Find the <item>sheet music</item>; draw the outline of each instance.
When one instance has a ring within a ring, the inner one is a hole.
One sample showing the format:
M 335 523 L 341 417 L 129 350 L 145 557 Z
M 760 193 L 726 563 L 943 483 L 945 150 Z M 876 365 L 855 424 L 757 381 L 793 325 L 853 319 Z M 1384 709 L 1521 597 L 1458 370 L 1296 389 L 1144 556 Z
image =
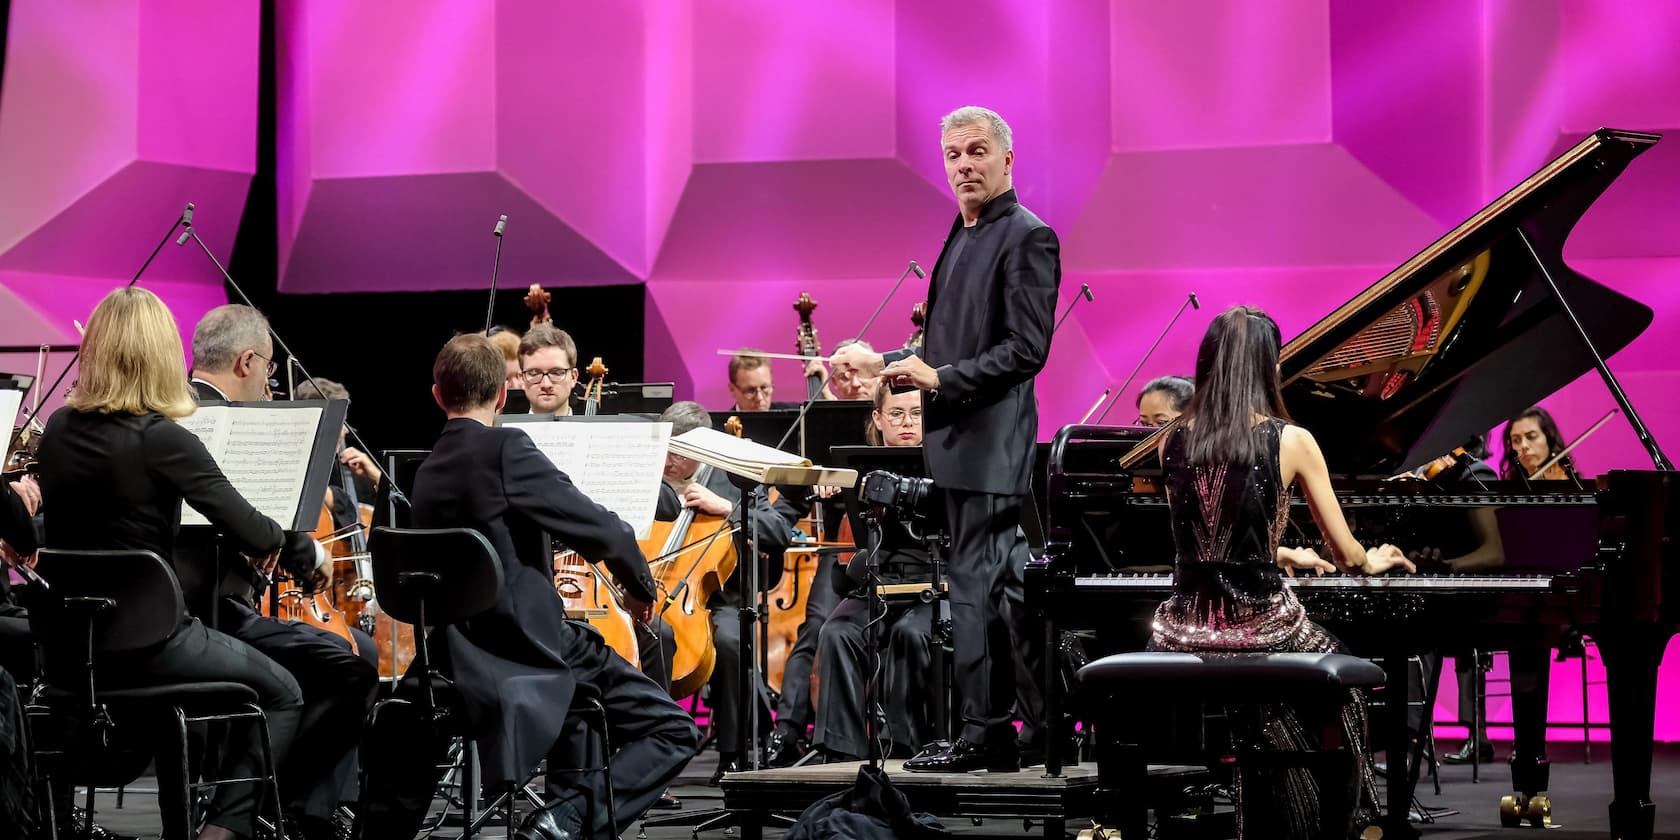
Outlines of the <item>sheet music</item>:
M 11 430 L 16 428 L 23 397 L 23 391 L 14 389 L 0 389 L 0 417 L 5 419 L 5 428 L 9 439 Z M 6 463 L 10 462 L 9 444 L 5 454 L 7 459 Z
M 640 540 L 651 535 L 671 426 L 670 422 L 519 422 L 506 424 L 528 434 L 539 449 L 586 495 L 630 524 Z
M 250 406 L 206 406 L 178 422 L 201 439 L 235 489 L 256 509 L 288 528 L 296 518 L 322 413 L 321 408 L 266 408 Z M 207 525 L 209 521 L 189 506 L 182 511 L 182 525 Z

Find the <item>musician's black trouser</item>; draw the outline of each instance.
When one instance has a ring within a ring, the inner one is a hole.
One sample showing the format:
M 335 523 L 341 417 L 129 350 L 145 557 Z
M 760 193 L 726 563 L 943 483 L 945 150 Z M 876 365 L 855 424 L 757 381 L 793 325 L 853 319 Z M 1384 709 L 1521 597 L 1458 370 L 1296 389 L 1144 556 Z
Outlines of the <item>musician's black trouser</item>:
M 1042 631 L 1026 626 L 1022 577 L 1029 550 L 1021 530 L 1022 497 L 946 489 L 945 495 L 951 546 L 948 561 L 955 672 L 960 701 L 963 738 L 977 744 L 1014 735 L 1011 722 L 1017 701 L 1023 722 L 1022 740 L 1033 741 L 1044 705 L 1035 675 L 1042 673 L 1043 651 Z
M 260 615 L 240 599 L 228 597 L 222 600 L 220 619 L 223 631 L 267 655 L 292 675 L 303 692 L 304 706 L 291 752 L 277 770 L 287 809 L 311 818 L 328 819 L 346 793 L 354 776 L 354 755 L 361 737 L 364 721 L 374 699 L 378 682 L 378 652 L 374 641 L 359 630 L 351 629 L 357 636 L 357 651 L 336 634 L 301 622 L 277 620 Z
M 719 606 L 711 609 L 716 657 L 714 669 L 709 682 L 712 725 L 719 753 L 734 755 L 738 749 L 740 737 L 746 726 L 749 712 L 740 695 L 741 664 L 740 659 L 741 642 L 738 610 L 731 606 Z M 767 732 L 771 724 L 771 712 L 766 684 L 761 673 L 755 683 L 755 700 L 758 704 L 758 733 Z
M 698 733 L 691 718 L 661 688 L 601 642 L 598 635 L 577 633 L 579 643 L 561 653 L 577 682 L 594 686 L 600 693 L 613 753 L 611 767 L 617 826 L 606 825 L 605 783 L 599 772 L 569 776 L 562 769 L 600 766 L 600 756 L 589 754 L 594 742 L 579 717 L 570 718 L 547 754 L 546 800 L 552 805 L 564 805 L 575 811 L 589 829 L 585 837 L 615 837 L 644 815 L 697 751 Z M 366 840 L 412 840 L 432 799 L 452 737 L 423 716 L 421 703 L 388 702 L 380 705 L 368 737 L 364 823 Z M 398 692 L 406 700 L 418 683 L 408 679 Z M 451 692 L 439 688 L 440 698 L 447 698 Z
M 822 627 L 817 658 L 821 689 L 815 713 L 814 744 L 830 753 L 861 760 L 870 757 L 864 715 L 873 698 L 867 696 L 873 659 L 870 655 L 865 602 L 860 598 L 846 598 L 836 607 Z M 934 703 L 943 703 L 945 698 L 933 696 L 931 673 L 933 662 L 932 604 L 916 603 L 890 606 L 877 626 L 881 662 L 876 678 L 882 682 L 881 692 L 887 724 L 885 733 L 893 744 L 914 750 L 935 739 L 932 723 Z
M 800 596 L 806 600 L 805 619 L 797 630 L 795 643 L 789 651 L 784 667 L 780 698 L 776 710 L 776 724 L 794 729 L 801 734 L 815 721 L 811 687 L 811 676 L 818 653 L 819 639 L 823 626 L 841 598 L 834 587 L 834 579 L 841 571 L 832 552 L 820 552 L 817 567 L 808 590 Z

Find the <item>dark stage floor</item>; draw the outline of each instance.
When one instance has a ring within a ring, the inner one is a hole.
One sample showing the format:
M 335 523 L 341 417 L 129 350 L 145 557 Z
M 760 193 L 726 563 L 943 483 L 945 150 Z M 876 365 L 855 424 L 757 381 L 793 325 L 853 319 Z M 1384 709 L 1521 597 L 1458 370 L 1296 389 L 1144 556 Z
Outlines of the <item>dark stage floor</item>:
M 1554 822 L 1558 827 L 1542 833 L 1549 840 L 1608 836 L 1607 805 L 1612 794 L 1607 745 L 1595 745 L 1592 765 L 1582 764 L 1579 744 L 1554 744 L 1551 749 Z M 1421 827 L 1424 836 L 1433 840 L 1467 840 L 1486 837 L 1515 837 L 1532 832 L 1527 829 L 1501 830 L 1498 823 L 1497 799 L 1509 790 L 1503 763 L 1483 768 L 1482 783 L 1472 785 L 1470 767 L 1441 767 L 1442 793 L 1436 796 L 1426 778 L 1419 788 L 1423 803 L 1430 808 L 1452 807 L 1461 813 Z M 156 837 L 159 829 L 153 782 L 148 776 L 128 791 L 124 808 L 116 810 L 114 796 L 102 794 L 99 801 L 101 823 L 124 834 Z M 1658 837 L 1680 840 L 1680 744 L 1661 744 L 1657 747 L 1652 787 L 1658 807 Z M 715 753 L 708 752 L 696 760 L 684 774 L 675 790 L 689 808 L 714 807 L 720 803 L 719 790 L 704 785 L 715 764 Z M 966 820 L 944 820 L 955 833 L 971 837 L 1038 837 L 1038 832 L 1027 832 L 1019 822 L 991 820 L 977 827 Z M 689 838 L 690 829 L 677 827 L 650 830 L 644 835 L 651 840 Z M 457 837 L 459 830 L 445 828 L 433 835 L 440 839 Z M 502 837 L 500 826 L 488 830 L 483 836 Z M 714 832 L 709 837 L 733 836 Z M 637 837 L 635 830 L 624 836 Z

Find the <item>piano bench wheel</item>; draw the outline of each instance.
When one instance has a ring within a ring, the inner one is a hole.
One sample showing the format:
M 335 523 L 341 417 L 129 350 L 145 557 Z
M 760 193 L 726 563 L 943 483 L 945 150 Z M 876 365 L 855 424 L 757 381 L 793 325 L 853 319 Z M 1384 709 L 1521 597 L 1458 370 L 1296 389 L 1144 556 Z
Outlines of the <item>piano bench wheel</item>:
M 1501 827 L 1514 828 L 1519 826 L 1523 819 L 1527 802 L 1526 797 L 1519 794 L 1501 796 L 1499 810 Z
M 1535 828 L 1551 828 L 1552 806 L 1549 797 L 1542 795 L 1536 795 L 1529 799 L 1526 810 L 1526 816 L 1531 826 Z

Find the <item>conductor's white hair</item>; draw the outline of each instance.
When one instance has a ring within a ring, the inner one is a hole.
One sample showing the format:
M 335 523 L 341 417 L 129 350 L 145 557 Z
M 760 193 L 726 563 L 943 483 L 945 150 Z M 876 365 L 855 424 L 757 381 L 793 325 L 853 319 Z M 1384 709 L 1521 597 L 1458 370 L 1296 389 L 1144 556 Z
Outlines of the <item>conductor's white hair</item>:
M 987 123 L 1001 151 L 1008 151 L 1012 149 L 1012 132 L 1006 121 L 996 112 L 980 106 L 963 106 L 942 117 L 940 125 L 942 137 L 953 127 L 978 123 Z

